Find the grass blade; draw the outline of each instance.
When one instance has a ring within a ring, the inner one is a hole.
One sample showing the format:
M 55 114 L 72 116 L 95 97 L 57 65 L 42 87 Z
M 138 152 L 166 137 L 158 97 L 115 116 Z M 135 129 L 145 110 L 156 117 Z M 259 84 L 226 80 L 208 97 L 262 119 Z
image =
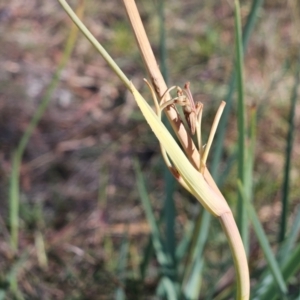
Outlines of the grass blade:
M 169 266 L 170 264 L 170 259 L 165 253 L 164 248 L 162 242 L 162 238 L 159 229 L 157 225 L 158 224 L 157 220 L 156 220 L 152 209 L 151 204 L 146 188 L 143 176 L 140 169 L 139 163 L 135 160 L 134 165 L 137 181 L 137 185 L 140 197 L 141 197 L 142 204 L 145 211 L 146 217 L 151 229 L 151 232 L 153 241 L 153 245 L 156 252 L 157 258 L 159 262 L 162 266 Z
M 190 284 L 189 282 L 192 278 L 193 274 L 193 269 L 198 258 L 203 256 L 203 253 L 209 230 L 207 218 L 204 214 L 203 210 L 196 219 L 194 226 L 193 235 L 192 235 L 190 248 L 187 254 L 187 258 L 186 265 L 184 271 L 182 283 L 182 288 L 185 292 Z
M 197 256 L 196 261 L 195 261 L 193 266 L 192 267 L 191 273 L 188 281 L 187 281 L 183 291 L 184 299 L 198 299 L 200 294 L 202 278 L 202 273 L 204 265 L 204 258 L 199 256 Z
M 198 299 L 200 293 L 204 260 L 203 253 L 209 230 L 208 225 L 208 221 L 204 218 L 210 215 L 204 214 L 205 210 L 202 210 L 198 215 L 194 223 L 193 233 L 190 239 L 190 248 L 187 253 L 187 256 L 183 274 L 182 285 L 181 289 L 184 299 Z
M 11 269 L 7 272 L 6 277 L 6 281 L 8 284 L 7 289 L 2 289 L 2 287 L 0 287 L 0 299 L 8 299 L 6 298 L 5 298 L 7 290 L 9 289 L 14 295 L 16 300 L 17 299 L 24 299 L 24 298 L 21 293 L 18 289 L 18 284 L 17 279 L 18 273 L 26 263 L 29 257 L 29 251 L 25 250 L 16 262 L 12 265 Z
M 179 263 L 182 261 L 188 251 L 189 245 L 190 245 L 194 230 L 193 232 L 193 230 L 195 226 L 195 222 L 194 220 L 192 221 L 187 221 L 183 235 L 182 239 L 181 239 L 176 248 L 176 254 L 175 252 L 176 257 L 176 261 Z
M 162 243 L 162 238 L 158 227 L 158 223 L 154 215 L 146 188 L 144 180 L 140 168 L 139 164 L 135 159 L 134 163 L 134 167 L 136 175 L 137 181 L 137 185 L 140 196 L 146 215 L 147 220 L 150 226 L 153 244 L 157 259 L 160 265 L 163 274 L 167 274 L 172 277 L 174 277 L 174 274 L 169 274 L 172 269 L 172 262 L 170 256 L 164 251 L 164 247 Z M 176 288 L 174 283 L 171 279 L 170 282 L 168 280 L 166 286 L 169 290 L 170 286 L 170 283 L 172 283 L 172 293 L 176 293 Z
M 292 224 L 292 226 L 290 234 L 286 238 L 284 242 L 279 250 L 278 255 L 278 259 L 280 263 L 281 264 L 285 262 L 289 256 L 297 240 L 300 228 L 300 207 L 299 205 L 298 210 L 296 216 Z
M 299 52 L 298 65 L 296 70 L 295 79 L 295 83 L 292 94 L 291 99 L 291 104 L 289 116 L 288 120 L 289 124 L 289 128 L 288 132 L 286 149 L 284 174 L 284 178 L 282 190 L 282 206 L 281 219 L 279 237 L 279 242 L 283 241 L 285 237 L 287 224 L 288 205 L 289 195 L 290 172 L 291 166 L 291 158 L 293 143 L 295 127 L 295 116 L 296 104 L 298 93 L 298 87 L 300 83 L 300 54 Z
M 149 264 L 150 260 L 153 255 L 153 243 L 151 235 L 148 240 L 147 244 L 143 252 L 143 256 L 142 260 L 140 264 L 140 274 L 142 282 L 144 282 L 145 277 L 147 268 Z
M 12 162 L 12 170 L 10 179 L 9 190 L 9 208 L 10 236 L 10 245 L 12 249 L 12 250 L 16 251 L 18 247 L 19 222 L 19 181 L 20 165 L 20 161 L 19 156 L 16 151 L 13 155 Z
M 77 37 L 78 30 L 76 26 L 72 22 L 70 33 L 66 43 L 62 57 L 50 83 L 43 98 L 24 133 L 13 156 L 12 169 L 12 174 L 10 180 L 10 192 L 9 194 L 10 198 L 9 202 L 10 210 L 10 216 L 11 238 L 10 243 L 13 250 L 16 250 L 18 246 L 18 234 L 19 202 L 19 179 L 20 167 L 23 154 L 26 147 L 32 134 L 38 123 L 42 117 L 48 106 L 52 96 L 59 82 L 61 73 L 63 69 L 68 61 L 74 48 Z M 77 9 L 77 14 L 82 17 L 84 9 L 84 0 L 80 0 Z
M 231 104 L 236 82 L 235 68 L 230 78 L 228 92 L 225 98 L 226 105 L 219 123 L 218 129 L 216 135 L 214 144 L 215 146 L 213 150 L 211 166 L 211 173 L 216 182 L 219 183 L 219 173 L 218 167 L 220 164 L 224 148 L 223 146 L 224 142 L 227 125 L 232 106 Z M 264 1 L 265 0 L 253 0 L 252 5 L 249 15 L 248 15 L 245 27 L 243 31 L 243 48 L 244 52 L 247 49 L 249 40 L 255 26 L 259 9 L 260 9 Z M 207 211 L 204 211 L 203 216 L 203 224 L 206 226 L 210 226 L 211 216 Z M 208 234 L 206 234 L 206 239 L 203 240 L 205 244 L 207 240 Z
M 117 268 L 117 274 L 119 282 L 122 285 L 117 288 L 117 289 L 115 293 L 115 300 L 122 300 L 126 299 L 124 288 L 125 280 L 125 274 L 127 263 L 129 248 L 129 242 L 127 232 L 124 236 L 121 247 L 120 252 L 119 260 Z
M 213 159 L 211 169 L 212 176 L 217 180 L 217 176 L 218 172 L 217 168 L 221 160 L 224 148 L 223 147 L 227 125 L 232 106 L 232 99 L 235 88 L 236 82 L 236 71 L 234 67 L 228 86 L 229 86 L 228 92 L 225 98 L 226 105 L 223 112 L 222 116 L 220 120 L 215 141 L 215 147 L 213 155 Z M 242 36 L 243 44 L 243 51 L 247 50 L 249 40 L 257 20 L 258 12 L 262 5 L 265 0 L 252 0 L 252 6 L 249 15 L 248 15 L 246 24 L 243 31 L 243 38 Z
M 237 116 L 238 120 L 238 178 L 242 183 L 245 189 L 245 177 L 246 173 L 245 166 L 246 151 L 245 147 L 246 137 L 246 117 L 245 113 L 244 92 L 244 79 L 243 60 L 244 62 L 243 53 L 242 36 L 241 27 L 240 8 L 239 1 L 235 0 L 235 32 L 236 54 L 237 79 L 238 101 L 238 112 Z M 248 239 L 248 223 L 247 219 L 246 208 L 243 202 L 242 196 L 239 192 L 238 198 L 237 209 L 237 222 L 246 251 L 248 253 L 249 244 Z
M 174 288 L 173 282 L 168 277 L 164 276 L 161 280 L 159 285 L 157 289 L 157 293 L 160 297 L 164 299 L 166 296 L 166 299 L 170 299 L 175 300 L 179 299 L 175 289 Z
M 172 174 L 170 173 L 168 168 L 163 164 L 164 175 L 165 193 L 166 197 L 164 203 L 164 217 L 166 228 L 165 232 L 166 240 L 166 250 L 169 254 L 172 259 L 173 268 L 176 268 L 175 252 L 176 246 L 175 230 L 175 226 L 176 210 L 174 201 L 173 196 L 175 188 L 175 180 Z M 160 62 L 160 66 L 163 77 L 166 83 L 168 83 L 167 55 L 166 46 L 165 21 L 165 1 L 163 0 L 158 2 L 159 28 L 159 44 Z M 168 129 L 172 128 L 169 123 L 164 117 L 163 122 Z
M 287 258 L 286 263 L 282 266 L 281 270 L 283 277 L 286 282 L 297 272 L 300 270 L 300 259 L 299 261 L 300 253 L 300 244 L 298 244 L 296 248 Z M 270 282 L 270 283 L 264 290 L 262 293 L 253 298 L 253 300 L 274 300 L 279 297 L 278 296 L 277 284 L 274 280 Z
M 167 58 L 166 43 L 165 24 L 165 10 L 164 8 L 165 0 L 161 0 L 158 4 L 159 24 L 159 40 L 160 60 L 160 65 L 162 74 L 166 83 L 168 84 L 168 77 Z
M 266 260 L 270 269 L 274 279 L 280 291 L 283 295 L 287 293 L 287 288 L 278 264 L 273 253 L 267 238 L 253 206 L 245 194 L 245 191 L 240 181 L 239 180 L 238 187 L 240 192 L 247 207 L 248 215 L 251 220 L 257 237 L 264 254 Z
M 176 211 L 173 196 L 175 188 L 175 180 L 174 178 L 167 168 L 165 166 L 164 171 L 165 193 L 166 195 L 164 209 L 164 217 L 166 229 L 165 231 L 166 243 L 166 250 L 169 254 L 170 258 L 172 259 L 172 263 L 174 271 L 175 272 L 176 265 L 175 254 L 176 245 L 175 228 Z

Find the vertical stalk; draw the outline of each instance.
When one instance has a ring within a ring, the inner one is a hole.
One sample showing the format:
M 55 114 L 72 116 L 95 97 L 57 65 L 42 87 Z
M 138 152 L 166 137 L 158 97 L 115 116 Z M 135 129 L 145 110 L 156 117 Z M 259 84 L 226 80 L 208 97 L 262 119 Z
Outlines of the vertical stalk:
M 222 154 L 224 150 L 223 145 L 228 121 L 232 106 L 232 99 L 236 83 L 236 69 L 234 68 L 232 72 L 230 80 L 228 85 L 229 87 L 228 92 L 225 98 L 226 105 L 220 121 L 219 127 L 217 133 L 217 137 L 215 143 L 213 159 L 211 167 L 211 172 L 214 178 L 217 178 L 218 174 L 217 166 L 221 160 Z M 243 51 L 247 48 L 250 37 L 257 19 L 258 12 L 264 1 L 265 0 L 253 0 L 251 10 L 248 16 L 246 24 L 243 31 L 243 38 L 242 36 L 243 44 Z
M 242 36 L 241 28 L 240 9 L 239 1 L 235 0 L 235 31 L 236 53 L 237 78 L 238 100 L 238 163 L 238 179 L 242 182 L 243 186 L 245 182 L 245 167 L 246 151 L 245 147 L 246 137 L 246 132 L 245 128 L 246 120 L 245 110 L 244 95 L 243 53 Z M 248 224 L 246 210 L 241 193 L 239 191 L 238 195 L 237 212 L 237 222 L 245 247 L 245 248 L 248 253 Z
M 175 275 L 176 266 L 175 255 L 176 243 L 175 230 L 175 226 L 176 210 L 174 201 L 173 196 L 175 188 L 175 180 L 174 176 L 170 173 L 169 169 L 163 164 L 164 175 L 165 193 L 164 211 L 166 230 L 165 229 L 166 239 L 166 249 L 169 253 L 172 260 L 173 266 L 173 272 Z M 159 39 L 160 59 L 161 71 L 164 79 L 167 84 L 168 82 L 167 57 L 166 45 L 165 24 L 165 15 L 164 6 L 165 2 L 164 0 L 160 0 L 158 4 L 159 24 Z M 163 122 L 168 129 L 171 127 L 164 117 Z
M 289 123 L 289 127 L 287 139 L 286 152 L 286 158 L 284 170 L 284 179 L 282 189 L 282 205 L 281 220 L 279 236 L 279 242 L 282 242 L 284 240 L 286 231 L 287 223 L 288 208 L 289 192 L 290 175 L 291 161 L 291 157 L 293 144 L 295 124 L 294 124 L 296 104 L 298 92 L 298 87 L 300 83 L 300 53 L 299 51 L 298 65 L 295 76 L 295 83 L 292 94 L 291 99 L 291 104 L 288 121 Z
M 232 213 L 228 212 L 220 216 L 219 219 L 225 233 L 230 246 L 233 257 L 236 272 L 237 284 L 237 300 L 248 300 L 250 295 L 250 289 L 249 272 L 246 254 L 244 251 L 243 243 L 234 219 Z

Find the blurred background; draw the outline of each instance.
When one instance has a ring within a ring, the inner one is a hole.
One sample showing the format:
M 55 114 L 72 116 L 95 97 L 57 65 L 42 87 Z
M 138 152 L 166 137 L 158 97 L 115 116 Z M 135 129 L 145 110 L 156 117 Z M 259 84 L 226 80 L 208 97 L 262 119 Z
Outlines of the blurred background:
M 133 98 L 88 41 L 79 32 L 73 47 L 69 47 L 70 57 L 66 55 L 66 43 L 70 35 L 72 23 L 57 1 L 13 0 L 0 3 L 0 275 L 0 299 L 114 299 L 120 286 L 128 299 L 160 299 L 155 297 L 160 271 L 154 254 L 150 255 L 146 274 L 141 281 L 140 265 L 145 255 L 145 248 L 149 242 L 150 230 L 136 185 L 133 160 L 136 156 L 140 162 L 155 216 L 159 218 L 164 208 L 166 175 L 158 143 L 136 105 Z M 261 3 L 245 54 L 245 99 L 248 113 L 251 107 L 257 107 L 258 111 L 253 179 L 253 203 L 271 244 L 276 251 L 281 214 L 281 204 L 291 101 L 299 59 L 300 31 L 300 6 L 297 0 L 266 0 Z M 226 97 L 234 67 L 234 9 L 232 1 L 193 0 L 164 2 L 164 44 L 161 38 L 160 2 L 141 0 L 137 4 L 153 49 L 170 85 L 182 86 L 189 80 L 195 100 L 204 103 L 203 130 L 206 139 L 217 108 Z M 147 77 L 122 1 L 85 1 L 83 21 L 145 97 L 152 104 L 152 97 L 142 79 Z M 226 129 L 222 156 L 216 172 L 227 172 L 222 178 L 222 191 L 235 213 L 237 197 L 237 168 L 233 158 L 236 150 L 237 130 L 237 107 L 234 97 Z M 204 251 L 208 258 L 203 273 L 201 295 L 205 300 L 212 281 L 228 271 L 231 257 L 226 240 L 217 221 L 213 220 L 210 226 L 208 244 Z M 293 223 L 300 198 L 299 187 L 300 171 L 300 107 L 298 102 L 294 109 L 295 130 L 289 182 L 288 226 Z M 176 212 L 174 235 L 179 242 L 190 221 L 194 220 L 203 208 L 175 183 L 172 192 Z M 14 156 L 24 133 L 41 105 L 45 106 L 20 157 L 19 168 L 14 169 Z M 266 263 L 254 234 L 250 230 L 250 269 L 255 270 Z M 289 291 L 292 300 L 299 294 L 300 271 L 294 276 Z M 245 24 L 254 1 L 244 0 L 241 4 L 242 23 Z M 120 280 L 120 255 L 125 239 L 127 248 L 125 266 Z M 12 228 L 17 215 L 17 237 L 12 238 Z M 19 182 L 19 202 L 15 196 L 16 182 Z M 251 275 L 253 284 L 258 279 L 254 270 Z M 15 169 L 19 180 L 11 181 Z M 233 299 L 231 295 L 221 296 L 217 299 Z M 75 10 L 78 5 L 77 1 L 69 1 Z M 228 159 L 233 161 L 228 168 Z

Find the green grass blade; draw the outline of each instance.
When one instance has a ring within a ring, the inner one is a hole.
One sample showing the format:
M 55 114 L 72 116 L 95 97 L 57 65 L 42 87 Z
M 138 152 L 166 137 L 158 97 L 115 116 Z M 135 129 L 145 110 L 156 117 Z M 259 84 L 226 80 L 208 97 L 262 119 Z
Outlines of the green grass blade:
M 282 266 L 281 270 L 283 277 L 286 282 L 297 272 L 300 270 L 300 244 L 298 244 L 296 248 L 288 256 L 284 265 Z M 273 279 L 267 286 L 263 287 L 264 288 L 262 292 L 254 297 L 253 300 L 273 300 L 278 299 L 278 293 L 277 284 L 276 284 Z
M 228 92 L 225 98 L 226 105 L 221 118 L 219 124 L 214 144 L 215 146 L 213 155 L 213 159 L 211 167 L 211 173 L 215 180 L 218 172 L 218 167 L 221 160 L 224 148 L 223 147 L 227 125 L 232 106 L 232 100 L 235 88 L 236 82 L 236 70 L 234 69 L 230 78 L 228 86 L 229 86 Z M 252 33 L 257 20 L 258 12 L 262 5 L 264 1 L 262 0 L 253 0 L 250 12 L 247 18 L 247 21 L 243 31 L 243 48 L 244 52 L 247 49 L 250 37 Z
M 19 143 L 17 152 L 21 157 L 23 153 L 33 132 L 48 106 L 54 91 L 59 83 L 61 73 L 64 68 L 69 60 L 71 55 L 74 48 L 77 37 L 78 31 L 77 27 L 72 23 L 70 33 L 65 46 L 62 57 L 50 83 L 42 100 L 25 132 L 21 139 L 20 143 Z M 77 10 L 78 15 L 82 17 L 84 8 L 84 1 L 80 1 Z
M 146 215 L 147 220 L 150 226 L 154 250 L 158 261 L 161 267 L 161 272 L 165 275 L 161 280 L 162 288 L 165 293 L 172 295 L 177 295 L 177 291 L 176 274 L 174 274 L 174 270 L 171 257 L 164 249 L 162 242 L 162 238 L 158 227 L 158 223 L 155 219 L 150 200 L 147 192 L 145 183 L 138 161 L 134 159 L 134 167 L 136 175 L 137 181 L 137 185 L 140 196 Z M 170 299 L 178 299 L 176 298 L 167 298 Z
M 166 41 L 166 36 L 165 31 L 166 33 L 165 26 L 165 8 L 164 10 L 165 4 L 165 0 L 161 0 L 158 4 L 159 24 L 159 40 L 160 66 L 162 74 L 167 85 L 168 83 L 168 75 L 167 60 Z
M 56 71 L 49 85 L 43 98 L 24 133 L 13 156 L 12 169 L 12 174 L 10 180 L 10 192 L 9 194 L 10 198 L 9 202 L 10 210 L 10 216 L 11 238 L 10 242 L 12 249 L 16 250 L 18 246 L 18 229 L 19 207 L 19 180 L 20 166 L 23 154 L 26 147 L 33 132 L 48 106 L 52 96 L 59 82 L 61 73 L 67 62 L 68 62 L 74 47 L 77 37 L 78 30 L 76 26 L 72 24 L 69 36 L 65 46 L 63 54 Z M 79 16 L 83 16 L 84 5 L 84 1 L 80 1 L 77 10 Z
M 172 260 L 172 264 L 175 272 L 175 265 L 176 263 L 175 258 L 176 242 L 175 231 L 176 211 L 173 196 L 175 188 L 175 183 L 176 183 L 174 178 L 167 168 L 165 166 L 164 171 L 165 193 L 166 195 L 164 209 L 164 218 L 165 222 L 166 230 L 165 229 L 166 250 L 169 254 L 169 255 Z
M 289 255 L 294 247 L 298 237 L 300 229 L 300 206 L 298 206 L 298 210 L 295 218 L 292 224 L 291 232 L 290 233 L 286 238 L 284 242 L 281 246 L 278 252 L 278 259 L 280 263 L 281 264 L 282 264 L 288 259 Z
M 295 125 L 295 117 L 296 103 L 298 95 L 298 89 L 300 82 L 300 52 L 295 77 L 295 83 L 292 94 L 291 99 L 291 104 L 289 116 L 288 120 L 289 124 L 289 128 L 288 132 L 286 150 L 285 158 L 284 177 L 283 185 L 282 190 L 282 206 L 281 219 L 279 237 L 279 242 L 282 242 L 284 240 L 286 231 L 288 214 L 289 187 L 290 181 L 291 157 L 294 137 Z
M 21 293 L 18 289 L 18 284 L 17 279 L 18 273 L 27 261 L 29 256 L 29 251 L 25 250 L 16 262 L 12 265 L 11 269 L 7 272 L 6 279 L 8 283 L 8 289 L 10 289 L 14 295 L 16 300 L 17 299 L 24 299 L 24 298 Z M 3 298 L 5 295 L 7 290 L 2 290 L 0 287 L 0 294 Z
M 126 233 L 123 239 L 121 246 L 119 259 L 117 268 L 117 272 L 118 280 L 121 285 L 117 289 L 115 293 L 115 300 L 122 300 L 126 299 L 125 290 L 124 292 L 125 278 L 125 273 L 127 264 L 129 248 L 129 242 L 127 233 Z
M 262 226 L 260 222 L 253 206 L 245 194 L 245 191 L 240 181 L 239 180 L 238 187 L 240 192 L 246 205 L 249 217 L 252 222 L 254 230 L 258 239 L 260 245 L 263 251 L 264 255 L 272 274 L 275 281 L 279 289 L 283 295 L 287 293 L 287 288 L 278 264 L 272 251 L 271 247 L 265 234 Z
M 238 120 L 238 178 L 242 183 L 245 188 L 245 178 L 246 172 L 245 165 L 246 151 L 245 147 L 246 137 L 246 119 L 244 97 L 244 84 L 243 55 L 242 34 L 241 27 L 240 8 L 239 1 L 235 0 L 235 32 L 236 54 L 237 79 L 238 101 L 238 111 L 237 116 Z M 237 222 L 240 233 L 245 247 L 246 253 L 248 253 L 249 244 L 248 239 L 248 225 L 246 209 L 240 192 L 238 196 L 237 211 Z
M 231 110 L 232 104 L 232 99 L 235 88 L 236 80 L 235 69 L 234 69 L 230 78 L 228 92 L 225 98 L 226 104 L 221 118 L 219 124 L 217 132 L 214 143 L 214 147 L 212 156 L 211 171 L 212 177 L 215 179 L 216 183 L 219 183 L 219 172 L 218 167 L 220 164 L 224 148 L 223 146 L 224 144 L 225 134 L 229 117 Z M 243 33 L 243 48 L 244 52 L 247 49 L 249 40 L 255 26 L 257 19 L 258 12 L 262 5 L 264 1 L 262 0 L 254 0 L 249 14 L 247 18 L 246 24 Z M 209 227 L 211 219 L 210 214 L 206 211 L 204 211 L 203 216 L 203 225 Z M 208 236 L 206 233 L 206 239 L 205 244 Z
M 19 155 L 15 152 L 14 152 L 12 160 L 12 170 L 10 179 L 9 190 L 9 208 L 10 236 L 10 245 L 13 251 L 16 251 L 18 247 L 19 222 L 19 182 L 20 166 Z
M 147 220 L 150 226 L 154 249 L 156 253 L 157 259 L 161 265 L 170 265 L 170 259 L 165 253 L 164 248 L 162 242 L 162 238 L 159 229 L 157 225 L 158 224 L 156 220 L 152 209 L 151 204 L 146 188 L 144 179 L 139 165 L 138 161 L 134 160 L 134 167 L 136 175 L 137 181 L 137 186 L 139 193 L 146 215 Z
M 246 170 L 245 183 L 246 187 L 247 197 L 251 201 L 252 201 L 253 195 L 253 173 L 255 154 L 256 139 L 256 135 L 257 111 L 256 107 L 253 106 L 250 111 L 250 139 L 248 147 L 247 157 L 246 164 Z
M 167 276 L 163 276 L 157 288 L 157 294 L 159 297 L 159 299 L 177 300 L 179 298 L 175 289 L 174 290 L 174 285 L 172 281 Z
M 140 272 L 141 280 L 144 281 L 146 274 L 147 269 L 151 258 L 152 257 L 154 252 L 153 245 L 152 237 L 150 235 L 146 246 L 143 252 L 143 255 L 142 260 L 140 264 Z
M 152 209 L 150 200 L 148 195 L 143 177 L 140 168 L 139 164 L 135 159 L 134 165 L 137 181 L 137 185 L 139 193 L 142 203 L 146 216 L 148 222 L 150 226 L 153 241 L 153 245 L 159 262 L 162 266 L 170 266 L 170 258 L 166 255 L 163 247 L 161 234 L 158 227 L 158 223 L 155 217 Z
M 144 281 L 146 273 L 147 268 L 150 261 L 154 253 L 152 237 L 150 234 L 147 244 L 144 249 L 143 254 L 142 260 L 140 264 L 140 272 L 142 281 Z M 158 226 L 160 226 L 164 218 L 162 211 L 161 213 L 158 222 Z
M 176 238 L 175 237 L 175 228 L 176 210 L 174 201 L 173 196 L 176 186 L 176 182 L 173 176 L 170 172 L 168 168 L 163 164 L 164 175 L 165 193 L 166 196 L 164 204 L 164 217 L 166 228 L 165 232 L 166 240 L 166 249 L 172 259 L 173 264 L 173 268 L 175 268 L 176 261 L 175 260 Z M 159 44 L 160 62 L 160 66 L 162 74 L 166 83 L 168 83 L 167 55 L 166 46 L 165 21 L 165 1 L 163 0 L 158 2 L 159 28 Z M 163 122 L 169 130 L 171 127 L 164 116 Z
M 164 247 L 162 243 L 162 238 L 158 227 L 158 223 L 155 217 L 152 209 L 150 200 L 148 195 L 143 177 L 140 168 L 139 164 L 135 159 L 134 163 L 134 167 L 136 175 L 137 181 L 137 185 L 140 196 L 146 215 L 147 220 L 150 226 L 153 244 L 157 259 L 161 267 L 161 272 L 168 275 L 167 277 L 175 278 L 174 277 L 175 274 L 172 274 L 172 262 L 170 256 L 164 251 Z M 176 290 L 175 281 L 171 281 L 165 286 L 169 289 L 169 285 L 172 284 L 172 290 L 176 295 Z
M 204 258 L 199 256 L 198 256 L 195 261 L 191 271 L 190 277 L 185 286 L 184 287 L 183 293 L 184 299 L 198 299 L 200 294 L 202 278 L 202 274 L 204 263 Z
M 186 291 L 188 286 L 190 286 L 189 280 L 192 280 L 193 274 L 193 269 L 198 258 L 203 256 L 204 247 L 208 236 L 209 230 L 209 224 L 207 221 L 208 217 L 205 215 L 203 209 L 197 217 L 195 221 L 193 233 L 191 240 L 190 248 L 187 253 L 186 265 L 185 265 L 182 282 L 182 291 Z
M 201 287 L 202 275 L 204 260 L 203 253 L 206 241 L 208 236 L 209 230 L 209 223 L 210 215 L 206 214 L 204 209 L 198 215 L 194 223 L 193 233 L 190 239 L 190 249 L 188 249 L 186 261 L 183 273 L 182 284 L 181 288 L 184 299 L 198 299 L 200 292 Z
M 195 222 L 194 220 L 192 221 L 188 221 L 186 224 L 182 239 L 181 239 L 176 248 L 176 252 L 175 254 L 176 260 L 179 264 L 182 261 L 188 251 L 188 248 L 191 242 L 191 241 L 193 234 L 193 230 L 195 226 Z

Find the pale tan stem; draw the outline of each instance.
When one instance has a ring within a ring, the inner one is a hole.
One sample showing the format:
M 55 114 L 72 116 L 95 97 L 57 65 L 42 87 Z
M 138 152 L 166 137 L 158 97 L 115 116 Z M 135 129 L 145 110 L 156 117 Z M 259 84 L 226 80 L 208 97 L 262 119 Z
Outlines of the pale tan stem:
M 151 47 L 144 28 L 138 11 L 134 0 L 123 0 L 129 18 L 141 53 L 148 71 L 153 86 L 158 96 L 161 98 L 167 89 L 167 86 L 160 71 Z M 172 127 L 188 157 L 190 157 L 193 165 L 196 169 L 199 165 L 199 155 L 198 151 L 193 142 L 192 139 L 187 132 L 175 108 L 169 105 L 165 110 L 167 116 L 170 122 Z M 170 100 L 170 96 L 168 95 L 165 100 Z
M 161 117 L 161 111 L 160 104 L 157 99 L 155 92 L 152 87 L 150 83 L 149 83 L 147 79 L 144 78 L 144 81 L 148 86 L 150 90 L 152 97 L 154 101 L 155 106 L 157 115 L 158 115 L 160 119 Z
M 220 222 L 227 237 L 232 253 L 235 266 L 237 281 L 237 300 L 248 300 L 250 296 L 250 283 L 248 265 L 247 259 L 243 244 L 236 224 L 233 216 L 231 212 L 227 212 L 219 217 Z
M 199 156 L 201 161 L 202 144 L 202 138 L 201 129 L 203 106 L 203 104 L 201 104 L 201 105 L 198 109 L 198 111 L 196 115 L 196 131 L 198 146 Z M 199 164 L 199 169 L 200 171 L 201 164 Z
M 209 136 L 208 141 L 206 146 L 202 157 L 201 158 L 201 165 L 205 166 L 206 164 L 207 159 L 215 134 L 217 127 L 223 111 L 226 104 L 224 101 L 222 101 L 219 107 L 213 122 Z
M 144 28 L 134 0 L 123 0 L 131 24 L 141 53 L 151 79 L 152 84 L 157 94 L 160 99 L 167 90 L 167 86 L 159 69 Z M 248 267 L 243 245 L 231 211 L 220 216 L 220 221 L 229 240 L 230 246 L 233 253 L 234 261 L 236 268 L 238 280 L 238 300 L 245 300 L 249 299 L 249 276 Z M 197 148 L 193 142 L 191 137 L 186 130 L 175 107 L 169 106 L 164 110 L 170 122 L 172 127 L 189 159 L 195 168 L 198 169 L 200 164 L 200 156 Z M 221 193 L 207 168 L 204 168 L 203 175 L 208 184 L 218 196 L 226 201 Z M 171 99 L 170 95 L 166 95 L 165 102 Z
M 142 56 L 146 66 L 157 95 L 161 98 L 167 89 L 166 84 L 160 71 L 147 36 L 138 11 L 134 0 L 123 0 L 129 18 Z M 200 156 L 198 150 L 189 134 L 186 130 L 175 108 L 169 105 L 165 110 L 165 111 L 173 129 L 177 136 L 183 148 L 189 159 L 195 168 L 198 169 L 200 164 Z M 203 176 L 212 189 L 222 198 L 224 198 L 207 168 L 205 168 Z M 169 95 L 164 101 L 170 100 Z

